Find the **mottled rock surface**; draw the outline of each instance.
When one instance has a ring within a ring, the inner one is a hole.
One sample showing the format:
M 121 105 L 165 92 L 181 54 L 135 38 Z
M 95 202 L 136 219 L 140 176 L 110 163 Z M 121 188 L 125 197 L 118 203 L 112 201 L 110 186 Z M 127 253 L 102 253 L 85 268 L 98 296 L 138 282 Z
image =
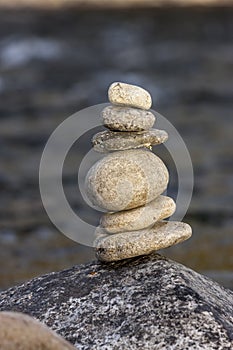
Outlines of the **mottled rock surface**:
M 136 132 L 131 132 L 103 131 L 95 135 L 92 140 L 92 143 L 95 151 L 101 152 L 105 152 L 121 150 L 135 149 L 145 147 L 149 147 L 152 145 L 157 145 L 163 143 L 168 139 L 168 135 L 166 131 L 156 129 L 152 129 L 148 131 Z
M 176 205 L 173 199 L 169 197 L 165 196 L 158 196 L 157 198 L 146 205 L 134 209 L 122 211 L 114 213 L 107 213 L 102 216 L 100 222 L 100 226 L 110 233 L 118 233 L 124 231 L 130 231 L 143 229 L 151 226 L 156 222 L 172 215 L 176 209 Z
M 109 88 L 108 93 L 108 97 L 110 102 L 113 104 L 121 106 L 126 106 L 139 108 L 147 110 L 151 108 L 152 104 L 152 99 L 150 94 L 144 89 L 138 86 L 120 82 L 114 82 Z
M 139 230 L 114 234 L 108 234 L 104 229 L 98 228 L 96 230 L 97 237 L 94 243 L 96 251 L 97 258 L 102 261 L 115 261 L 151 253 L 158 250 L 180 243 L 191 237 L 192 233 L 191 227 L 187 224 L 182 222 L 169 221 L 162 221 L 156 223 L 150 228 Z
M 96 262 L 40 277 L 0 294 L 0 309 L 22 311 L 34 316 L 62 335 L 79 349 L 86 350 L 92 349 L 103 350 L 129 349 L 136 350 L 168 349 L 185 350 L 193 349 L 206 350 L 223 350 L 231 349 L 233 334 L 233 294 L 209 279 L 177 263 L 155 254 L 116 263 L 104 264 Z
M 152 127 L 154 123 L 156 118 L 150 111 L 146 111 L 141 109 L 126 107 L 115 106 L 111 105 L 113 106 L 108 106 L 103 110 L 102 115 L 104 125 L 111 130 L 126 131 L 139 131 L 148 130 Z
M 151 152 L 146 150 L 128 150 L 126 151 L 120 151 L 112 153 L 102 159 L 93 165 L 88 172 L 85 182 L 86 192 L 90 200 L 93 204 L 109 211 L 117 211 L 135 208 L 150 202 L 163 192 L 166 189 L 168 181 L 168 171 L 161 159 Z
M 0 349 L 3 350 L 75 350 L 75 348 L 61 337 L 41 323 L 29 316 L 21 313 L 11 312 L 0 312 Z

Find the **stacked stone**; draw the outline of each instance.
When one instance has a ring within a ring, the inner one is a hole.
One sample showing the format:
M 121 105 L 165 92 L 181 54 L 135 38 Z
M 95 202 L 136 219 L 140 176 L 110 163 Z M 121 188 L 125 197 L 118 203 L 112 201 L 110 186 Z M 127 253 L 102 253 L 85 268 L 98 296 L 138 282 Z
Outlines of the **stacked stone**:
M 102 261 L 114 261 L 151 253 L 156 250 L 168 247 L 188 239 L 191 235 L 191 227 L 183 222 L 163 221 L 174 213 L 176 206 L 171 198 L 161 195 L 167 188 L 169 177 L 168 171 L 161 159 L 151 152 L 151 146 L 163 143 L 169 138 L 165 131 L 152 128 L 156 118 L 150 110 L 152 103 L 151 95 L 140 87 L 118 82 L 112 84 L 109 89 L 108 94 L 111 105 L 105 108 L 102 113 L 103 123 L 108 130 L 96 134 L 92 140 L 94 149 L 99 152 L 110 153 L 91 167 L 86 178 L 86 192 L 92 204 L 109 211 L 101 217 L 100 224 L 96 231 L 96 238 L 94 244 L 97 258 Z

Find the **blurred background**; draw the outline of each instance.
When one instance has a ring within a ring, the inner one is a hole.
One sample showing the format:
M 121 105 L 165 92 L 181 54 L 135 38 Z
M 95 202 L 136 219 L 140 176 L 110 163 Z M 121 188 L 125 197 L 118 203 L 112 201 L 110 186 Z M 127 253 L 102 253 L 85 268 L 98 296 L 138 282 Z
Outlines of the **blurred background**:
M 0 247 L 0 289 L 4 289 L 41 274 L 62 269 L 94 259 L 92 249 L 73 242 L 57 231 L 47 217 L 40 198 L 38 179 L 39 162 L 43 149 L 50 134 L 63 120 L 80 109 L 107 101 L 107 88 L 112 81 L 123 81 L 143 86 L 151 92 L 154 101 L 153 108 L 170 120 L 180 133 L 186 143 L 193 161 L 195 184 L 192 202 L 184 221 L 193 226 L 193 237 L 185 243 L 165 250 L 161 253 L 210 277 L 229 288 L 233 288 L 233 123 L 232 117 L 233 97 L 233 14 L 232 1 L 161 1 L 113 0 L 109 3 L 101 0 L 78 1 L 66 1 L 0 0 Z M 68 198 L 75 210 L 84 210 L 77 188 L 77 161 L 79 157 L 77 147 L 67 161 L 64 176 L 64 184 Z M 169 169 L 173 164 L 160 146 L 153 151 L 161 155 Z M 168 194 L 175 199 L 177 186 L 174 175 L 171 179 Z M 82 152 L 89 148 L 90 134 L 82 142 Z

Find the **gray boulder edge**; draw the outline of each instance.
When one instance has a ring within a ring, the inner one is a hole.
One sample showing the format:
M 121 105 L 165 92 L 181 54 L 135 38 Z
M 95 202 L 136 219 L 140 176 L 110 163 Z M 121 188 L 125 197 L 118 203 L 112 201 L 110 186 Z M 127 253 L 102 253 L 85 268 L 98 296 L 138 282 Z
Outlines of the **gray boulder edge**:
M 36 278 L 24 284 L 0 293 L 0 310 L 7 310 L 23 312 L 36 318 L 46 324 L 80 349 L 167 349 L 171 348 L 180 349 L 231 349 L 233 344 L 233 293 L 207 278 L 177 263 L 157 254 L 149 255 L 113 263 L 106 263 L 94 262 Z

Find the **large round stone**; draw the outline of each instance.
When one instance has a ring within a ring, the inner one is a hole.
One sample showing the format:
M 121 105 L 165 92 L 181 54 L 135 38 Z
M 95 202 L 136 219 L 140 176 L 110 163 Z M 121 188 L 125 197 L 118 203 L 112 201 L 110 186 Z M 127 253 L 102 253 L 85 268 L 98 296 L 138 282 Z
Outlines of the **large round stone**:
M 124 131 L 139 131 L 148 130 L 153 127 L 156 117 L 149 111 L 136 108 L 127 107 L 123 107 L 110 105 L 105 108 L 102 112 L 103 124 L 111 130 Z
M 129 84 L 118 82 L 114 82 L 109 88 L 108 93 L 109 101 L 113 104 L 122 106 L 126 106 L 139 108 L 147 110 L 151 108 L 152 103 L 152 99 L 150 93 L 145 90 L 141 87 Z
M 93 204 L 109 211 L 118 211 L 130 209 L 138 207 L 150 202 L 165 190 L 167 186 L 169 177 L 168 171 L 161 159 L 151 152 L 147 150 L 128 150 L 115 152 L 105 157 L 92 166 L 86 177 L 85 183 L 87 195 Z
M 156 199 L 145 205 L 138 208 L 131 209 L 118 212 L 114 213 L 107 213 L 103 215 L 100 222 L 100 226 L 110 233 L 117 233 L 126 231 L 130 231 L 139 230 L 152 226 L 156 222 L 172 215 L 176 209 L 176 205 L 172 198 L 165 196 L 160 195 Z

